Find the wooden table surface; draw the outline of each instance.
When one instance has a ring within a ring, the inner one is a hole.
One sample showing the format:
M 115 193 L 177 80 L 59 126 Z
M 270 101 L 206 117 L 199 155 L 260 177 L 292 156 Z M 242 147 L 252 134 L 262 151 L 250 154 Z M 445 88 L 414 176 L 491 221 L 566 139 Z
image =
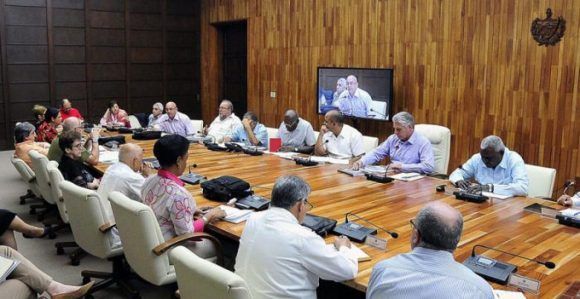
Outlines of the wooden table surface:
M 517 273 L 541 281 L 540 295 L 525 294 L 529 297 L 553 298 L 562 293 L 575 281 L 580 281 L 580 229 L 559 225 L 556 220 L 525 211 L 524 207 L 536 202 L 551 206 L 557 206 L 552 202 L 539 199 L 517 197 L 504 200 L 495 199 L 482 204 L 465 202 L 443 193 L 435 193 L 435 186 L 446 183 L 446 181 L 428 177 L 412 182 L 395 181 L 386 185 L 369 181 L 364 177 L 352 177 L 336 171 L 345 165 L 320 164 L 313 167 L 305 167 L 273 155 L 251 156 L 241 153 L 215 152 L 207 150 L 203 145 L 191 144 L 188 163 L 197 165 L 194 171 L 210 179 L 223 175 L 236 176 L 249 182 L 256 194 L 270 198 L 271 189 L 277 177 L 287 174 L 297 175 L 307 181 L 313 190 L 308 200 L 315 206 L 309 213 L 334 219 L 342 223 L 347 212 L 353 212 L 387 229 L 398 232 L 399 236 L 396 240 L 380 230 L 377 236 L 388 239 L 387 251 L 383 251 L 361 244 L 355 244 L 371 256 L 372 260 L 359 263 L 359 275 L 353 280 L 344 283 L 363 292 L 367 287 L 373 265 L 382 260 L 411 250 L 410 243 L 411 226 L 409 222 L 427 202 L 438 200 L 447 203 L 459 210 L 464 218 L 464 228 L 460 243 L 454 254 L 456 260 L 462 262 L 471 254 L 473 246 L 478 244 L 490 246 L 527 257 L 557 263 L 555 269 L 548 269 L 541 265 L 494 251 L 478 248 L 477 253 L 519 266 Z M 220 221 L 207 227 L 212 231 L 239 240 L 245 223 L 236 224 Z M 204 199 L 199 185 L 185 185 L 192 194 L 198 206 L 216 206 L 221 204 Z M 135 142 L 144 148 L 144 158 L 153 157 L 153 141 L 132 141 L 129 135 L 125 135 L 128 142 Z M 96 168 L 103 172 L 109 165 L 101 164 Z M 508 289 L 510 288 L 492 283 L 493 288 Z M 331 235 L 325 239 L 329 244 L 335 237 Z

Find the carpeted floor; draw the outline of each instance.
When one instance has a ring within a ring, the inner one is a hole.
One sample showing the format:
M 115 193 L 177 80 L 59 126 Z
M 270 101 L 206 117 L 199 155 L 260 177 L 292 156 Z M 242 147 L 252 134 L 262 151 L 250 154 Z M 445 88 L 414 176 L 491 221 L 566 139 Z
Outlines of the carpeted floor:
M 57 232 L 57 238 L 52 240 L 48 239 L 24 239 L 21 234 L 16 235 L 19 252 L 25 256 L 41 269 L 58 281 L 64 283 L 78 285 L 82 284 L 80 274 L 82 270 L 111 271 L 111 263 L 88 255 L 83 258 L 79 266 L 72 266 L 67 255 L 56 255 L 56 250 L 54 246 L 55 242 L 73 241 L 72 233 L 68 230 Z M 11 210 L 16 213 L 25 221 L 32 224 L 42 226 L 37 220 L 35 215 L 29 215 L 29 204 L 19 205 L 19 196 L 25 194 L 27 188 L 26 184 L 22 182 L 18 173 L 9 160 L 14 151 L 1 151 L 0 156 L 0 164 L 4 168 L 0 172 L 0 208 Z M 140 281 L 134 281 L 133 286 L 140 291 L 142 298 L 170 298 L 170 288 L 153 286 Z M 105 298 L 109 299 L 124 298 L 123 293 L 116 286 L 93 294 L 94 298 Z M 73 250 L 67 249 L 67 253 Z

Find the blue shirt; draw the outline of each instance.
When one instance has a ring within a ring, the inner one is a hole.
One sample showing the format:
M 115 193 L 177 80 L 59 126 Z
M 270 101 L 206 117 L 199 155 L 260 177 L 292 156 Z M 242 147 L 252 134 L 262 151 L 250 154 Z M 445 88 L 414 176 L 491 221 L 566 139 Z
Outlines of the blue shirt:
M 268 147 L 268 134 L 266 128 L 262 123 L 258 123 L 254 129 L 253 132 L 255 136 L 260 142 L 259 146 Z M 234 142 L 242 142 L 247 145 L 252 145 L 250 142 L 246 132 L 243 125 L 241 126 L 237 126 L 234 130 L 232 134 L 231 140 Z
M 345 90 L 339 97 L 338 102 L 338 106 L 340 110 L 344 115 L 348 115 L 358 117 L 367 117 L 372 107 L 372 99 L 370 95 L 365 91 L 359 88 L 358 87 L 354 94 L 355 95 L 350 95 L 349 91 Z
M 495 169 L 486 167 L 483 162 L 479 153 L 472 156 L 467 162 L 462 165 L 462 169 L 457 169 L 450 175 L 449 179 L 454 185 L 457 181 L 464 180 L 468 180 L 473 178 L 478 182 L 482 184 L 494 184 L 494 189 L 493 193 L 512 196 L 527 196 L 529 183 L 527 174 L 524 162 L 520 155 L 505 148 L 504 154 L 500 163 Z
M 388 137 L 387 140 L 378 147 L 369 153 L 365 155 L 362 159 L 364 166 L 378 162 L 388 156 L 390 157 L 391 162 L 401 163 L 403 172 L 433 173 L 434 167 L 434 156 L 432 146 L 429 140 L 417 132 L 413 132 L 410 138 L 406 141 L 402 141 L 394 134 Z
M 448 298 L 467 298 L 471 299 L 482 298 L 494 299 L 492 287 L 482 278 L 463 265 L 455 261 L 452 254 L 446 251 L 415 247 L 410 253 L 402 254 L 380 262 L 373 267 L 366 294 L 366 299 L 377 299 L 388 298 L 392 299 L 403 298 L 425 299 Z
M 173 119 L 168 116 L 168 114 L 164 114 L 160 116 L 155 124 L 159 126 L 163 132 L 180 135 L 186 137 L 186 136 L 195 134 L 190 118 L 186 114 L 179 112 L 177 112 Z

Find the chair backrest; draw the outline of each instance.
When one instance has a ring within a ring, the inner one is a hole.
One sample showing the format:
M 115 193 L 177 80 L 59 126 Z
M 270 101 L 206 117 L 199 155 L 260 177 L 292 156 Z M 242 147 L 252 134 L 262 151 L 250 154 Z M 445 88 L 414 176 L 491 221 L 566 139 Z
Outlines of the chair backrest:
M 314 131 L 314 136 L 317 141 L 320 133 L 319 131 L 318 131 Z
M 528 195 L 530 197 L 538 197 L 551 198 L 553 190 L 556 174 L 556 170 L 552 168 L 548 168 L 529 164 L 524 164 L 528 175 L 529 182 Z
M 202 132 L 204 123 L 203 120 L 191 120 L 192 128 L 193 126 L 194 133 Z
M 56 204 L 56 199 L 53 198 L 48 174 L 47 167 L 49 161 L 47 157 L 41 154 L 34 150 L 28 151 L 32 162 L 32 169 L 36 175 L 36 180 L 41 194 L 44 199 L 47 202 L 51 204 Z
M 14 166 L 20 175 L 23 181 L 28 184 L 28 188 L 34 193 L 34 195 L 40 198 L 42 197 L 38 185 L 36 181 L 36 177 L 34 171 L 21 159 L 11 155 L 11 162 Z
M 105 213 L 100 201 L 98 193 L 93 190 L 86 189 L 76 185 L 68 181 L 63 181 L 59 184 L 67 210 L 70 226 L 76 243 L 85 251 L 97 257 L 104 259 L 122 254 L 123 249 L 119 246 L 114 246 L 113 235 L 113 231 L 102 233 L 99 229 L 102 225 L 106 223 Z
M 367 136 L 363 136 L 363 146 L 365 153 L 368 153 L 374 149 L 378 146 L 378 138 L 376 137 Z
M 246 283 L 240 276 L 196 255 L 190 250 L 182 246 L 178 246 L 170 252 L 170 256 L 175 268 L 180 295 L 182 299 L 248 299 L 252 298 Z
M 427 124 L 416 124 L 415 127 L 415 131 L 418 132 L 429 140 L 432 145 L 435 163 L 434 168 L 435 172 L 442 174 L 447 174 L 450 155 L 451 131 L 446 127 L 437 125 Z
M 123 194 L 115 191 L 110 193 L 109 197 L 126 258 L 131 267 L 139 276 L 153 284 L 158 285 L 164 285 L 170 283 L 174 283 L 176 279 L 174 268 L 169 262 L 169 258 L 167 254 L 157 255 L 152 251 L 155 247 L 165 242 L 155 215 L 150 207 L 142 203 L 132 200 Z
M 267 133 L 268 134 L 268 138 L 274 138 L 279 137 L 278 134 L 278 128 L 266 127 Z
M 68 213 L 62 194 L 60 187 L 60 183 L 64 181 L 64 177 L 58 168 L 58 163 L 55 161 L 49 161 L 47 168 L 48 171 L 51 190 L 52 197 L 56 200 L 56 204 L 61 218 L 64 223 L 69 223 Z
M 142 128 L 141 124 L 140 123 L 138 118 L 134 115 L 129 115 L 128 118 L 132 129 L 135 129 Z

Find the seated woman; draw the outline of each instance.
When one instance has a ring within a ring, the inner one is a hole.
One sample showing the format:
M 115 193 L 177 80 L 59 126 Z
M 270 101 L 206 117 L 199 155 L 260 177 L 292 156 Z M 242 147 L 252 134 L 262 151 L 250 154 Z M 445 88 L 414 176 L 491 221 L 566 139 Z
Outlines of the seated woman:
M 36 141 L 40 142 L 44 142 L 51 143 L 54 138 L 56 138 L 62 129 L 61 122 L 61 117 L 58 109 L 52 107 L 48 107 L 46 111 L 44 116 L 44 120 L 39 126 L 37 130 L 37 136 Z
M 130 127 L 130 122 L 128 118 L 128 115 L 126 111 L 122 109 L 120 109 L 116 101 L 113 100 L 109 102 L 108 108 L 104 115 L 100 120 L 100 124 L 104 126 L 124 126 L 128 128 Z
M 49 234 L 51 230 L 49 227 L 43 228 L 34 226 L 29 224 L 25 222 L 14 213 L 8 210 L 0 209 L 0 245 L 5 245 L 15 249 L 17 249 L 16 238 L 15 240 L 14 231 L 22 233 L 24 238 L 40 238 L 44 237 Z
M 94 282 L 90 282 L 82 286 L 78 286 L 66 285 L 55 281 L 49 276 L 38 268 L 14 249 L 6 246 L 0 246 L 0 256 L 8 259 L 20 261 L 20 262 L 6 280 L 0 283 L 0 293 L 2 298 L 37 298 L 33 293 L 40 294 L 46 291 L 52 299 L 71 299 L 83 297 L 91 288 Z
M 100 181 L 92 175 L 87 166 L 82 161 L 83 145 L 81 141 L 81 134 L 76 131 L 69 131 L 62 134 L 59 138 L 59 146 L 63 153 L 58 169 L 62 172 L 64 179 L 82 187 L 95 190 L 98 188 Z
M 156 216 L 165 240 L 187 233 L 204 231 L 204 225 L 214 220 L 225 216 L 224 211 L 219 208 L 213 208 L 203 215 L 201 210 L 196 208 L 196 203 L 191 194 L 184 188 L 184 184 L 179 178 L 183 173 L 187 166 L 189 142 L 185 137 L 178 135 L 168 135 L 159 139 L 154 146 L 154 154 L 161 167 L 156 176 L 151 176 L 146 179 L 141 192 L 142 202 L 151 207 Z M 190 244 L 189 248 L 199 256 L 203 258 L 209 258 L 215 256 L 215 249 L 209 240 L 205 240 Z

